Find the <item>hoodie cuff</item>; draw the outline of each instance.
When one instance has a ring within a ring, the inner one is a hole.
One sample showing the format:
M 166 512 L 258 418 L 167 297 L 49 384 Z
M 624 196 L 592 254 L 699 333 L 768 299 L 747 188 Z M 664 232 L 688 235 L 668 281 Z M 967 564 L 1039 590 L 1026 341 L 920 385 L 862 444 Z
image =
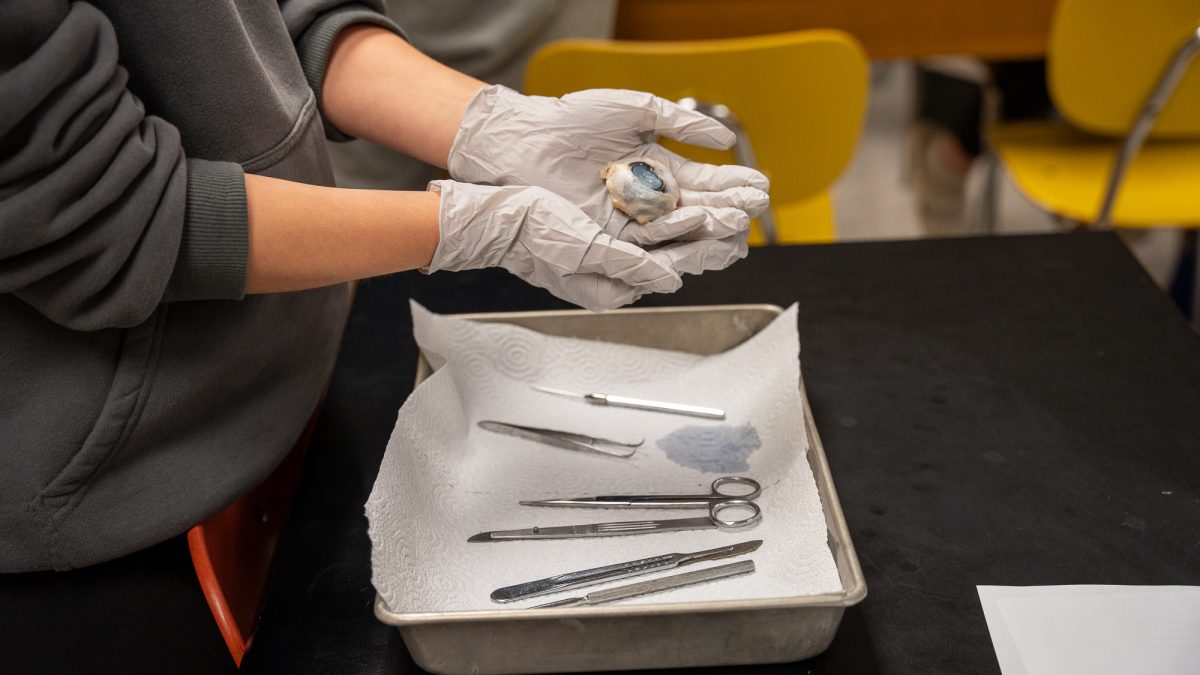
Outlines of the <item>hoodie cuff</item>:
M 163 300 L 170 301 L 227 299 L 241 299 L 245 292 L 248 252 L 247 208 L 243 168 L 238 163 L 188 159 L 186 209 L 179 254 Z
M 399 26 L 377 11 L 363 5 L 350 5 L 335 11 L 327 12 L 314 21 L 296 42 L 297 51 L 305 77 L 316 96 L 327 139 L 338 141 L 347 141 L 355 139 L 330 125 L 323 109 L 323 83 L 333 43 L 341 31 L 352 24 L 365 23 L 376 25 L 389 30 L 407 41 L 408 37 Z

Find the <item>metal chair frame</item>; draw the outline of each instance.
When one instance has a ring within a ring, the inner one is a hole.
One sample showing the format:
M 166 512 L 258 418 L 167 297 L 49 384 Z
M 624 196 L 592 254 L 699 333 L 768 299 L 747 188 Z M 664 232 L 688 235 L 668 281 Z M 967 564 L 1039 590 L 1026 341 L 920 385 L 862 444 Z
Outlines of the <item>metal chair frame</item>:
M 682 106 L 709 116 L 722 123 L 735 134 L 735 142 L 732 148 L 735 160 L 738 164 L 759 170 L 758 161 L 748 134 L 730 109 L 725 104 L 703 101 L 688 96 L 677 101 Z M 772 207 L 768 207 L 758 218 L 760 229 L 767 245 L 778 245 L 778 232 Z
M 1112 217 L 1121 185 L 1131 163 L 1141 149 L 1161 113 L 1167 105 L 1195 56 L 1200 52 L 1200 26 L 1197 26 L 1190 36 L 1174 53 L 1155 86 L 1147 97 L 1124 140 L 1109 178 L 1099 214 L 1092 223 L 1082 225 L 1097 228 L 1109 228 L 1113 226 Z M 985 191 L 981 204 L 980 222 L 985 232 L 992 233 L 996 222 L 998 167 L 999 161 L 994 152 L 989 151 L 987 160 L 991 163 L 985 183 Z M 999 101 L 994 85 L 988 83 L 985 87 L 984 123 L 989 124 L 996 121 Z
M 1147 98 L 1123 143 L 1109 180 L 1100 212 L 1094 223 L 1096 227 L 1112 227 L 1111 219 L 1117 196 L 1129 165 L 1140 150 L 1162 111 L 1170 100 L 1196 54 L 1200 52 L 1200 26 L 1197 26 L 1189 37 L 1175 52 L 1156 85 Z

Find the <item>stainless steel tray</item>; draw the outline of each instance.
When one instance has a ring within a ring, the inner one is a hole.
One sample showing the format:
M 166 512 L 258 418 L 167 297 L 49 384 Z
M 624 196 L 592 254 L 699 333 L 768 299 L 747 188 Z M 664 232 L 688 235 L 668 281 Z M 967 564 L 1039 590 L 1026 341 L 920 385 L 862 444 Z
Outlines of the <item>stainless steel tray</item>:
M 374 613 L 384 623 L 397 626 L 414 660 L 424 669 L 436 673 L 535 673 L 705 666 L 794 661 L 814 656 L 825 650 L 833 638 L 846 607 L 862 601 L 867 589 L 806 398 L 802 396 L 809 443 L 808 459 L 818 487 L 828 530 L 828 540 L 844 590 L 838 593 L 766 599 L 530 610 L 501 609 L 458 612 L 405 613 L 388 608 L 377 594 Z M 602 314 L 579 311 L 462 314 L 458 318 L 515 324 L 550 335 L 574 337 L 705 354 L 725 352 L 761 330 L 783 310 L 774 305 L 727 305 L 618 310 Z M 418 365 L 417 384 L 433 372 L 423 355 Z

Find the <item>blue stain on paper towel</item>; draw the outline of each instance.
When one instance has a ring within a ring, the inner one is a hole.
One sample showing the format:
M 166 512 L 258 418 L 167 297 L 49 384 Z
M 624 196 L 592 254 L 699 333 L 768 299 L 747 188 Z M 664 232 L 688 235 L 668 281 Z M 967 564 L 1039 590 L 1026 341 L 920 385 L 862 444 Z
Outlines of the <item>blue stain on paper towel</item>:
M 733 427 L 723 426 L 689 426 L 683 427 L 660 439 L 657 444 L 673 462 L 708 473 L 735 473 L 749 470 L 748 457 L 762 445 L 758 434 L 750 424 Z

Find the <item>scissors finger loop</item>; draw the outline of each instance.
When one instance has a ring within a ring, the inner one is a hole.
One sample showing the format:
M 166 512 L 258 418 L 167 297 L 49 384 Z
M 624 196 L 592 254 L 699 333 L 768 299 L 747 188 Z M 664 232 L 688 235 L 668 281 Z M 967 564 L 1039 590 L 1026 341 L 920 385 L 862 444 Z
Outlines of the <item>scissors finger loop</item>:
M 752 500 L 757 498 L 761 493 L 761 487 L 759 483 L 751 478 L 732 476 L 726 476 L 715 479 L 712 484 L 712 491 L 714 495 L 727 498 L 745 500 Z M 723 492 L 722 488 L 728 485 L 734 485 L 747 487 L 751 489 L 751 492 L 735 493 Z
M 757 504 L 746 499 L 735 498 L 713 503 L 710 508 L 709 518 L 721 528 L 740 528 L 752 526 L 761 520 L 761 510 Z M 737 509 L 748 509 L 750 514 L 740 518 L 728 519 L 720 517 L 721 512 L 730 508 Z

